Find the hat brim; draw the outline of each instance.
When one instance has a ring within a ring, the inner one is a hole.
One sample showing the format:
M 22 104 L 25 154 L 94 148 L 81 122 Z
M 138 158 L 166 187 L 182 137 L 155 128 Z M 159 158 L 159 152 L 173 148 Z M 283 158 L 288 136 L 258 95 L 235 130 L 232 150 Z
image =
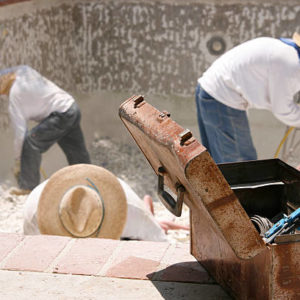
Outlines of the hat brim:
M 61 169 L 52 175 L 48 181 L 40 197 L 37 214 L 38 227 L 42 234 L 69 236 L 71 235 L 64 227 L 59 217 L 59 207 L 61 199 L 66 191 L 73 186 L 78 185 L 89 185 L 89 181 L 95 185 L 104 203 L 105 212 L 103 221 L 99 231 L 89 237 L 94 237 L 114 239 L 119 239 L 123 231 L 126 222 L 127 214 L 127 204 L 126 197 L 121 185 L 115 175 L 103 168 L 98 166 L 87 164 L 75 164 Z
M 298 32 L 294 32 L 293 37 L 292 38 L 297 45 L 298 46 L 300 47 L 300 34 Z

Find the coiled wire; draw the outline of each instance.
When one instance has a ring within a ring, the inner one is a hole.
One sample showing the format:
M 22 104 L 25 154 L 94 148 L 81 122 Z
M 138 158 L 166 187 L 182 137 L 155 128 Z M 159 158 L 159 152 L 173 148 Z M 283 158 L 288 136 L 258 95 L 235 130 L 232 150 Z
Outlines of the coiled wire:
M 262 217 L 258 215 L 253 215 L 250 219 L 258 231 L 260 235 L 260 236 L 264 236 L 265 232 L 266 232 L 274 225 L 268 218 Z

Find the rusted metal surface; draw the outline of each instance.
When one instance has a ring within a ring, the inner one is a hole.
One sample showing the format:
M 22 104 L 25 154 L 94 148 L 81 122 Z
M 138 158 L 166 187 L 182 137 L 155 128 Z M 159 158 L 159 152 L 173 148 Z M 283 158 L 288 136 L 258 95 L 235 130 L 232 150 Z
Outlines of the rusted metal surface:
M 300 173 L 278 160 L 272 160 L 234 164 L 216 165 L 207 151 L 193 136 L 189 130 L 184 129 L 171 119 L 169 113 L 159 111 L 145 101 L 142 96 L 133 96 L 122 104 L 119 111 L 120 117 L 145 156 L 155 172 L 166 185 L 186 203 L 191 211 L 191 252 L 208 271 L 235 299 L 299 299 L 300 287 L 299 265 L 300 251 L 299 238 L 291 236 L 279 240 L 278 244 L 266 244 L 249 218 L 250 213 L 259 213 L 266 215 L 270 211 L 274 214 L 282 210 L 288 213 L 295 207 L 299 207 L 300 191 Z M 170 211 L 180 216 L 181 205 L 180 200 L 168 196 L 162 201 Z M 236 184 L 263 183 L 271 181 L 272 184 L 253 189 L 249 188 L 237 189 Z M 160 194 L 164 192 L 161 181 L 160 182 Z
M 273 270 L 272 293 L 273 299 L 300 299 L 300 242 L 293 242 L 272 246 Z M 293 293 L 291 298 L 291 290 Z

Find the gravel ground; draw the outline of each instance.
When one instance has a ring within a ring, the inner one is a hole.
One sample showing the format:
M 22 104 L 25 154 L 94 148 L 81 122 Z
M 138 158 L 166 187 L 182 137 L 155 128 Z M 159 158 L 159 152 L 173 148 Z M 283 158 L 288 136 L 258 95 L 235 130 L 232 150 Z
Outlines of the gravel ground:
M 90 151 L 92 163 L 104 167 L 122 179 L 126 181 L 142 199 L 145 194 L 151 195 L 154 200 L 154 206 L 155 216 L 160 220 L 171 220 L 178 224 L 189 225 L 189 209 L 184 205 L 182 216 L 179 218 L 173 216 L 158 200 L 156 193 L 157 181 L 157 177 L 142 153 L 137 146 L 119 143 L 108 138 L 99 138 L 94 140 Z M 18 196 L 10 194 L 10 189 L 14 184 L 8 181 L 0 184 L 0 232 L 23 233 L 23 206 L 27 196 Z M 184 230 L 169 230 L 167 236 L 170 243 L 189 243 L 189 232 Z
M 146 194 L 150 195 L 158 201 L 156 194 L 157 178 L 153 170 L 142 153 L 136 145 L 131 145 L 120 142 L 117 142 L 107 137 L 94 139 L 90 152 L 92 163 L 104 167 L 120 178 L 127 182 L 141 198 Z

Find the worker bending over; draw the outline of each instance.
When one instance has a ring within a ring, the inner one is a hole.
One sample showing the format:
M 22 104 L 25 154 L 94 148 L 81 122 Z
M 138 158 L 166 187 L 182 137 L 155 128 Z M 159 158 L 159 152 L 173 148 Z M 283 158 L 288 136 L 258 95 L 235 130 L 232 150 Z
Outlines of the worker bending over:
M 9 113 L 15 132 L 14 149 L 15 147 L 15 157 L 14 174 L 20 188 L 20 193 L 24 193 L 28 192 L 38 185 L 40 181 L 40 176 L 41 154 L 48 150 L 53 144 L 58 143 L 65 155 L 69 164 L 90 163 L 90 157 L 85 145 L 83 134 L 80 125 L 80 120 L 81 116 L 80 111 L 73 97 L 65 91 L 47 79 L 30 67 L 25 65 L 21 65 L 0 71 L 0 94 L 9 96 Z M 28 128 L 28 121 L 34 121 L 39 123 L 31 129 Z
M 250 108 L 265 109 L 270 111 L 282 122 L 289 126 L 300 127 L 300 107 L 297 103 L 300 99 L 300 34 L 295 32 L 292 39 L 263 37 L 253 39 L 235 47 L 217 59 L 199 79 L 196 91 L 196 101 L 198 122 L 202 143 L 211 154 L 216 163 L 240 161 L 257 159 L 257 154 L 251 136 L 246 110 Z

